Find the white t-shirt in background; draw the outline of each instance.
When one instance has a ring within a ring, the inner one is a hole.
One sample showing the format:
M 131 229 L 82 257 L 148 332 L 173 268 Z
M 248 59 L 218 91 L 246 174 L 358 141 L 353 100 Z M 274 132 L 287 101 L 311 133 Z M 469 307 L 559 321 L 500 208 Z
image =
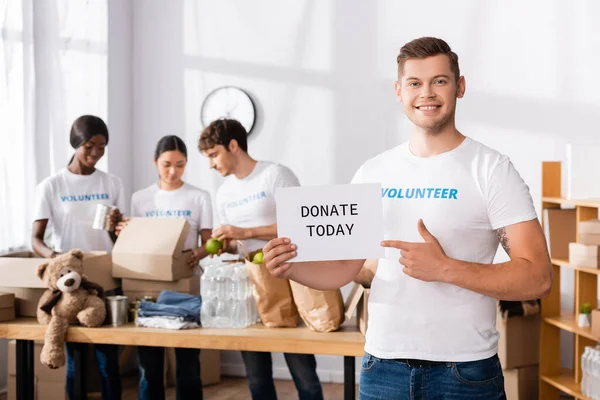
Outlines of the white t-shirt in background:
M 356 173 L 352 183 L 381 183 L 385 233 L 385 239 L 415 242 L 424 242 L 417 230 L 417 219 L 422 219 L 428 229 L 439 241 L 446 254 L 452 258 L 476 263 L 491 264 L 499 244 L 495 229 L 537 218 L 528 188 L 508 158 L 474 140 L 467 138 L 456 149 L 433 157 L 423 158 L 414 156 L 406 143 L 368 160 Z M 380 259 L 369 300 L 369 327 L 367 333 L 365 350 L 380 359 L 405 358 L 457 362 L 478 360 L 493 356 L 497 351 L 498 334 L 495 328 L 497 300 L 454 285 L 438 282 L 426 282 L 412 278 L 402 272 L 403 267 L 398 260 L 400 256 L 398 249 L 386 249 L 385 258 Z
M 216 197 L 220 225 L 231 225 L 243 228 L 259 227 L 271 225 L 277 222 L 276 212 L 275 191 L 278 187 L 300 186 L 298 179 L 289 168 L 272 162 L 258 161 L 251 173 L 243 179 L 238 179 L 233 175 L 227 176 L 218 190 Z M 268 241 L 256 239 L 243 240 L 244 246 L 248 252 L 263 248 Z
M 92 229 L 97 205 L 100 203 L 118 207 L 121 212 L 125 214 L 125 201 L 123 187 L 121 180 L 113 175 L 96 169 L 91 175 L 80 175 L 74 174 L 65 168 L 54 175 L 45 179 L 37 186 L 34 215 L 34 221 L 48 219 L 49 225 L 52 229 L 52 241 L 55 251 L 62 252 L 77 248 L 86 251 L 112 251 L 113 243 L 107 231 Z
M 156 183 L 133 194 L 132 198 L 131 217 L 168 218 L 185 218 L 191 226 L 191 228 L 185 243 L 185 249 L 194 249 L 199 247 L 200 230 L 205 229 L 212 229 L 212 210 L 210 196 L 208 192 L 185 183 L 178 189 L 169 191 L 163 190 Z

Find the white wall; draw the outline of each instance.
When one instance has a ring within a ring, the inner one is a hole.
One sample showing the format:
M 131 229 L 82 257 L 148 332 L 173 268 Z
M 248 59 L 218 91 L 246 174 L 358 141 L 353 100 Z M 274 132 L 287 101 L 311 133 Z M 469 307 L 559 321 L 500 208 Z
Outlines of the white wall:
M 570 2 L 542 1 L 489 3 L 474 0 L 414 2 L 382 1 L 374 2 L 333 0 L 286 3 L 265 0 L 179 1 L 133 1 L 133 146 L 133 189 L 144 187 L 156 178 L 150 159 L 156 141 L 166 133 L 185 136 L 191 153 L 186 180 L 214 192 L 221 179 L 207 169 L 207 161 L 194 151 L 200 130 L 199 112 L 204 96 L 218 85 L 238 85 L 251 93 L 259 109 L 258 128 L 250 135 L 250 154 L 256 158 L 282 162 L 294 170 L 304 185 L 346 183 L 364 160 L 407 139 L 409 127 L 393 94 L 397 52 L 403 43 L 420 36 L 438 36 L 447 40 L 460 57 L 461 69 L 467 80 L 467 95 L 459 102 L 457 119 L 460 131 L 509 155 L 530 187 L 536 206 L 540 207 L 541 161 L 564 160 L 566 143 L 600 143 L 596 121 L 600 112 L 600 81 L 595 75 L 600 69 L 600 3 L 589 1 Z M 319 371 L 324 379 L 340 380 L 342 361 L 339 357 L 318 357 Z M 243 372 L 239 356 L 232 354 L 225 356 L 225 370 Z M 276 376 L 288 375 L 281 356 L 275 362 Z M 573 278 L 564 276 L 563 291 L 572 293 Z M 570 345 L 564 344 L 564 364 L 569 367 Z

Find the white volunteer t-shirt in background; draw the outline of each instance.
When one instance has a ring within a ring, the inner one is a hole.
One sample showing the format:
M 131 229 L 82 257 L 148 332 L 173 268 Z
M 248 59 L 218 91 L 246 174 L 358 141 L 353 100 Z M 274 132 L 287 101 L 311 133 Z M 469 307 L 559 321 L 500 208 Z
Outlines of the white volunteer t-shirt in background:
M 185 218 L 191 226 L 185 245 L 185 249 L 194 249 L 199 247 L 200 230 L 205 229 L 212 229 L 212 210 L 210 196 L 208 192 L 185 183 L 178 189 L 169 191 L 161 190 L 156 183 L 133 194 L 132 198 L 131 217 L 168 218 Z
M 279 187 L 299 186 L 298 178 L 289 168 L 275 163 L 264 161 L 258 161 L 253 170 L 248 176 L 242 179 L 238 179 L 233 175 L 227 176 L 217 192 L 216 199 L 219 217 L 221 225 L 231 225 L 243 228 L 248 228 L 272 225 L 277 222 L 276 213 L 275 190 Z M 251 239 L 243 241 L 245 249 L 249 252 L 262 248 L 267 244 L 266 240 Z
M 48 219 L 52 235 L 52 241 L 55 251 L 62 252 L 77 248 L 86 251 L 112 251 L 113 243 L 107 231 L 92 229 L 97 205 L 100 203 L 118 207 L 121 212 L 125 214 L 125 201 L 122 183 L 120 179 L 108 173 L 98 170 L 90 175 L 79 175 L 71 173 L 68 169 L 63 169 L 56 174 L 47 178 L 37 186 L 34 215 L 34 221 Z
M 447 255 L 452 258 L 476 263 L 491 264 L 498 248 L 496 229 L 537 218 L 528 188 L 508 158 L 474 140 L 467 138 L 456 149 L 433 157 L 421 158 L 414 156 L 406 143 L 368 160 L 356 173 L 352 183 L 381 182 L 385 232 L 385 239 L 415 242 L 424 242 L 417 230 L 417 220 L 422 219 L 430 232 L 436 236 Z M 457 362 L 478 360 L 493 356 L 497 351 L 498 334 L 495 328 L 496 312 L 496 300 L 460 287 L 440 282 L 426 282 L 412 278 L 402 272 L 403 267 L 398 260 L 400 256 L 398 249 L 386 249 L 386 257 L 380 260 L 369 300 L 369 322 L 365 350 L 379 358 L 407 358 Z

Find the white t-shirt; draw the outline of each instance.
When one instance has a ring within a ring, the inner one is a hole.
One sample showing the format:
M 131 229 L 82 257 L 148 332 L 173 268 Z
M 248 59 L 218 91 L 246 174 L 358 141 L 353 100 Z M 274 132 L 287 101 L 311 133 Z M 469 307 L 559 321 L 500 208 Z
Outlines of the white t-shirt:
M 118 207 L 121 212 L 125 214 L 125 199 L 122 183 L 120 179 L 110 174 L 96 169 L 91 175 L 75 175 L 65 168 L 54 175 L 45 179 L 36 187 L 36 197 L 34 215 L 34 221 L 48 219 L 52 234 L 52 242 L 56 251 L 62 252 L 77 248 L 86 251 L 112 251 L 113 243 L 107 231 L 93 229 L 93 223 L 96 211 L 96 206 L 100 203 Z
M 414 156 L 406 143 L 368 160 L 356 173 L 352 183 L 381 183 L 385 233 L 385 239 L 418 242 L 424 242 L 417 229 L 418 219 L 422 219 L 430 232 L 436 237 L 449 257 L 470 262 L 492 264 L 499 242 L 494 230 L 537 217 L 528 188 L 508 158 L 474 140 L 467 138 L 456 149 L 433 157 L 423 158 Z M 385 258 L 381 259 L 371 289 L 368 307 L 369 319 L 365 350 L 380 359 L 405 358 L 455 362 L 480 360 L 497 354 L 498 333 L 495 328 L 497 300 L 454 285 L 438 282 L 426 282 L 412 278 L 402 272 L 403 267 L 398 260 L 400 256 L 398 249 L 386 249 Z
M 185 218 L 191 226 L 185 245 L 185 249 L 196 249 L 199 245 L 199 234 L 201 229 L 212 229 L 212 210 L 210 197 L 209 193 L 186 183 L 179 188 L 171 191 L 161 190 L 156 183 L 133 194 L 132 198 L 131 217 L 168 218 Z
M 279 187 L 299 186 L 298 178 L 289 168 L 272 162 L 258 161 L 251 173 L 243 179 L 238 179 L 233 175 L 227 176 L 218 190 L 216 197 L 220 225 L 231 225 L 243 228 L 248 228 L 272 225 L 277 222 L 276 213 L 275 190 Z M 243 240 L 246 251 L 250 252 L 264 247 L 268 241 L 256 239 Z

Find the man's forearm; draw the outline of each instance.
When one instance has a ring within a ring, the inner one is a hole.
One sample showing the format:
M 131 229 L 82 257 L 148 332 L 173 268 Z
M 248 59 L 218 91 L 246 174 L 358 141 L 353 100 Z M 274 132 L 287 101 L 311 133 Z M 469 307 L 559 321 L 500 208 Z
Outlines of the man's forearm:
M 537 265 L 530 261 L 523 258 L 516 258 L 507 262 L 496 264 L 481 264 L 449 259 L 445 276 L 447 277 L 446 282 L 496 299 L 517 301 L 538 299 L 547 296 L 551 288 L 553 271 L 551 265 L 545 265 L 541 262 Z
M 272 224 L 272 225 L 256 227 L 248 228 L 244 228 L 243 233 L 244 239 L 252 239 L 269 240 L 273 239 L 277 237 L 277 224 Z

